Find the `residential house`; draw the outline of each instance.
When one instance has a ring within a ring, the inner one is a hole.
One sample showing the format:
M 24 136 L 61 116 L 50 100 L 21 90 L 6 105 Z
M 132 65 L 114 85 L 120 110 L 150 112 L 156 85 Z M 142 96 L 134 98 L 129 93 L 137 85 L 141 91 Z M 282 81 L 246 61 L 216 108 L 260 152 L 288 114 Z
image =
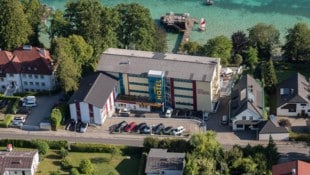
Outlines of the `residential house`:
M 239 80 L 234 86 L 232 90 L 230 104 L 230 116 L 233 130 L 245 130 L 247 129 L 256 130 L 258 125 L 260 121 L 264 120 L 264 92 L 262 87 L 252 76 L 248 75 L 243 75 Z
M 272 169 L 272 175 L 309 175 L 310 171 L 310 163 L 304 162 L 305 161 L 295 160 L 297 161 L 293 161 L 279 164 L 273 166 Z
M 177 153 L 167 152 L 167 149 L 153 149 L 155 148 L 151 149 L 148 155 L 145 170 L 145 174 L 148 175 L 183 175 L 183 171 L 185 164 L 185 153 Z
M 277 115 L 280 116 L 306 116 L 306 115 L 310 116 L 310 85 L 309 80 L 306 79 L 306 77 L 299 73 L 296 73 L 296 74 L 283 81 L 279 84 L 278 85 L 276 90 L 277 100 Z
M 0 174 L 3 175 L 34 175 L 37 170 L 37 168 L 39 164 L 39 156 L 38 151 L 16 151 L 8 152 L 2 151 L 4 152 L 0 152 Z
M 70 110 L 71 119 L 73 119 L 76 121 L 81 121 L 85 123 L 91 123 L 95 124 L 100 125 L 105 121 L 107 117 L 111 117 L 115 110 L 114 103 L 114 92 L 117 80 L 109 76 L 102 73 L 96 73 L 82 79 L 79 88 L 73 95 L 68 102 Z
M 289 138 L 289 132 L 287 129 L 287 128 L 279 126 L 279 124 L 273 119 L 274 120 L 263 121 L 259 124 L 262 126 L 259 132 L 259 140 L 269 140 L 270 136 L 271 136 L 273 140 L 288 140 Z
M 54 63 L 49 53 L 46 49 L 34 47 L 27 45 L 24 46 L 16 49 L 12 52 L 0 50 L 0 92 L 4 92 L 11 91 L 12 93 L 16 92 L 37 91 L 50 91 L 55 89 L 56 83 L 55 72 L 55 68 Z

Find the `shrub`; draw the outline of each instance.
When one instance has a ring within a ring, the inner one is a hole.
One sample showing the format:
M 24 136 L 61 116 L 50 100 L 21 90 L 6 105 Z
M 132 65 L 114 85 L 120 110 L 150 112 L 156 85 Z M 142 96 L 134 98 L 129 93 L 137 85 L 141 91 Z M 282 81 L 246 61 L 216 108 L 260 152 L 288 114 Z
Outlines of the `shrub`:
M 0 122 L 0 126 L 3 127 L 7 128 L 9 126 L 13 119 L 13 116 L 11 115 L 6 115 L 3 122 Z
M 48 152 L 49 148 L 49 146 L 47 142 L 43 140 L 33 140 L 32 142 L 34 146 L 38 149 L 40 155 L 44 155 Z
M 282 120 L 278 120 L 280 121 L 278 122 L 280 126 L 285 127 L 290 127 L 291 125 L 290 121 L 287 119 L 280 119 Z
M 80 172 L 84 174 L 92 174 L 94 170 L 94 168 L 90 160 L 86 159 L 82 159 L 84 160 L 81 160 L 79 167 Z
M 62 116 L 61 112 L 58 108 L 54 108 L 52 111 L 51 116 L 51 121 L 52 129 L 56 131 L 57 129 L 57 127 L 58 129 L 60 125 L 62 120 Z
M 66 149 L 62 147 L 59 152 L 60 156 L 63 158 L 65 158 L 68 154 L 68 150 L 66 150 Z
M 47 140 L 46 141 L 51 149 L 56 149 L 61 150 L 59 149 L 64 148 L 68 146 L 68 141 L 64 140 L 57 141 Z
M 71 168 L 70 173 L 70 175 L 80 175 L 79 171 L 75 168 Z
M 95 144 L 79 143 L 75 143 L 77 144 L 73 144 L 70 146 L 71 150 L 71 151 L 76 152 L 95 152 L 108 153 L 112 153 L 114 148 L 115 147 L 116 147 L 115 145 L 101 144 Z
M 50 174 L 48 175 L 60 175 L 59 171 L 54 171 L 50 172 Z
M 69 158 L 63 158 L 61 161 L 61 167 L 66 170 L 67 169 L 68 169 L 72 168 L 71 161 Z

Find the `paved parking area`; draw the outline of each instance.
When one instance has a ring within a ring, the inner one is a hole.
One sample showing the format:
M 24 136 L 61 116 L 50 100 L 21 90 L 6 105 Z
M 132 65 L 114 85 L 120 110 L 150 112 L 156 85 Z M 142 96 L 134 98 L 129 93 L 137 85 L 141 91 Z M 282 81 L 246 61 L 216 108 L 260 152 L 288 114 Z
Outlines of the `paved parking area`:
M 28 125 L 39 126 L 40 122 L 47 121 L 49 121 L 51 110 L 54 104 L 58 102 L 61 96 L 61 94 L 56 94 L 58 95 L 45 96 L 41 96 L 37 97 L 37 106 L 35 107 L 33 107 L 32 106 L 30 116 L 29 114 L 26 121 L 24 124 L 24 125 Z

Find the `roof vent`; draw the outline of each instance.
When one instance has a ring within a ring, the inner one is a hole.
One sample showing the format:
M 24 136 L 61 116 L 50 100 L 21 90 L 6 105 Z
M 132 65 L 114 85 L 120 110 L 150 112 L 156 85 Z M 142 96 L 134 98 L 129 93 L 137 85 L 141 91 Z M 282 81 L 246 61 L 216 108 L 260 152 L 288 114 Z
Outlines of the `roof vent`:
M 26 68 L 29 70 L 31 70 L 31 67 L 29 66 Z
M 30 45 L 24 45 L 23 48 L 23 50 L 32 50 L 32 46 Z
M 37 67 L 34 67 L 34 71 L 37 71 Z
M 46 52 L 44 48 L 40 48 L 40 53 L 44 56 L 46 56 Z
M 290 94 L 294 94 L 294 89 L 290 89 Z
M 296 169 L 294 168 L 291 170 L 292 174 L 292 175 L 296 175 Z

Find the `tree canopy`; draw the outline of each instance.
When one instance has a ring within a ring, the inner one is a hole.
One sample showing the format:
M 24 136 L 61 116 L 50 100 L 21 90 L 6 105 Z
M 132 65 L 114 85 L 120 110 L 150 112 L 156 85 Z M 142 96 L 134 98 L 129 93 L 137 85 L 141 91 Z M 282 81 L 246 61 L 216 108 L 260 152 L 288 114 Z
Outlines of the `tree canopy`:
M 2 0 L 0 4 L 0 49 L 11 50 L 18 47 L 28 42 L 28 38 L 32 33 L 31 26 L 28 21 L 23 9 L 23 7 L 20 1 L 18 0 Z
M 284 54 L 283 55 L 287 60 L 292 61 L 306 60 L 310 60 L 310 30 L 307 24 L 303 23 L 298 23 L 292 28 L 288 29 L 288 33 L 286 36 L 286 42 L 282 49 L 284 50 Z

